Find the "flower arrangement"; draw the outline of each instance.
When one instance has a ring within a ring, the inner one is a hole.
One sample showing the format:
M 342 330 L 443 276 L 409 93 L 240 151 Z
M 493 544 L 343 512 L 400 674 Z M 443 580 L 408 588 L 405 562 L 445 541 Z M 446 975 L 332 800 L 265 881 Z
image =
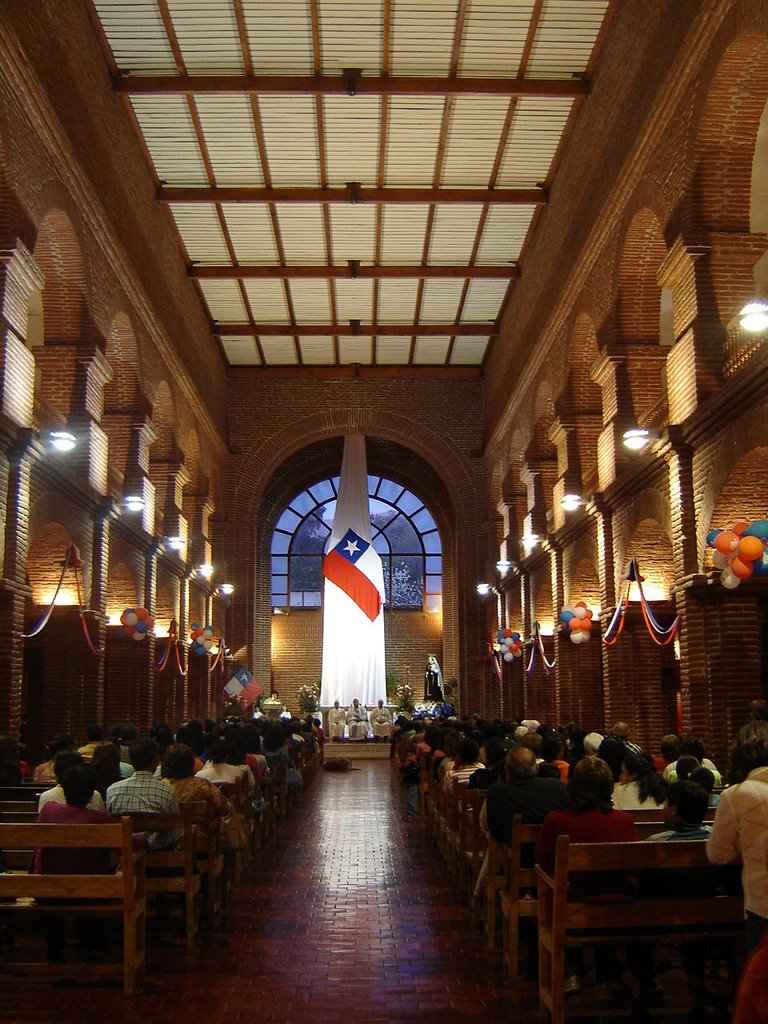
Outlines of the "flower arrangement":
M 313 713 L 317 712 L 319 704 L 319 686 L 315 681 L 303 684 L 297 690 L 297 698 L 300 710 L 305 713 Z
M 395 688 L 393 697 L 395 704 L 399 711 L 410 713 L 414 710 L 415 702 L 414 704 L 415 692 L 413 687 L 406 683 L 399 682 Z

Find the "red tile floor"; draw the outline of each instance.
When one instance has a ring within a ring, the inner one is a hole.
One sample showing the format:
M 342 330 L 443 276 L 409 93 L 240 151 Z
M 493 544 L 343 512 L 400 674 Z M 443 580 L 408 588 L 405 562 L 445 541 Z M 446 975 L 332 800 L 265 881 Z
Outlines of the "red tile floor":
M 92 1024 L 157 1024 L 161 1022 L 213 1024 L 301 1024 L 432 1022 L 486 1024 L 518 1020 L 519 998 L 502 982 L 498 954 L 486 954 L 481 930 L 472 923 L 468 908 L 458 903 L 443 864 L 436 858 L 422 823 L 402 820 L 401 794 L 393 785 L 388 761 L 361 761 L 360 769 L 344 775 L 320 773 L 260 858 L 213 933 L 204 933 L 200 954 L 188 956 L 179 937 L 153 934 L 154 923 L 150 921 L 147 987 L 141 996 L 127 997 L 116 987 L 54 984 L 48 981 L 0 979 L 0 1022 L 88 1022 Z

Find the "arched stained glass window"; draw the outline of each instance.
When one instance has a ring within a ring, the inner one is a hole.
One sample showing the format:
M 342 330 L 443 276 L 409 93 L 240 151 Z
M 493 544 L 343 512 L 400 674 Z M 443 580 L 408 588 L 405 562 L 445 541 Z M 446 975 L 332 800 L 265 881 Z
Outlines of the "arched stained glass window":
M 377 476 L 368 476 L 368 483 L 373 545 L 382 558 L 385 584 L 385 603 L 386 607 L 440 611 L 442 606 L 442 552 L 439 534 L 433 517 L 420 498 L 400 484 Z M 299 494 L 281 514 L 273 535 L 271 548 L 272 606 L 280 610 L 320 606 L 322 594 L 322 560 L 328 544 L 338 495 L 339 477 L 317 483 Z

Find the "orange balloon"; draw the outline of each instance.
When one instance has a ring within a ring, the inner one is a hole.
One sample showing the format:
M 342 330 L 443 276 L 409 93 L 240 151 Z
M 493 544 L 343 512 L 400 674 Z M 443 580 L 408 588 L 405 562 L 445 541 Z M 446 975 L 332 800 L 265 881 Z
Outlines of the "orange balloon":
M 125 625 L 122 627 L 126 636 L 131 637 L 136 632 L 135 626 Z
M 574 616 L 574 618 L 570 619 L 568 623 L 569 629 L 573 632 L 579 631 L 582 627 L 582 623 L 584 620 L 579 619 Z
M 148 611 L 144 608 L 136 608 L 135 610 L 138 620 L 146 620 L 148 616 Z
M 739 558 L 734 558 L 731 567 L 731 573 L 740 580 L 745 580 L 752 576 L 753 572 L 753 567 L 752 563 L 743 561 Z
M 739 536 L 743 535 L 744 530 L 746 530 L 749 524 L 745 522 L 739 521 L 732 525 L 731 532 L 735 533 Z
M 738 555 L 741 560 L 750 562 L 762 557 L 764 549 L 763 542 L 757 537 L 748 536 L 741 538 L 738 547 Z
M 719 534 L 715 540 L 715 546 L 717 550 L 724 554 L 728 555 L 734 552 L 738 546 L 739 542 L 739 536 L 735 533 L 731 531 L 724 531 Z
M 593 624 L 591 618 L 585 618 L 582 622 L 582 630 L 589 632 L 591 629 Z

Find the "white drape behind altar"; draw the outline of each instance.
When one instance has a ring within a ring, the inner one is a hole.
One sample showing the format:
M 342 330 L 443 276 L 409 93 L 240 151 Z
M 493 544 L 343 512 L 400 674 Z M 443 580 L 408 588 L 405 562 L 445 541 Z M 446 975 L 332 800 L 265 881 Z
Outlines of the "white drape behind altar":
M 328 707 L 337 699 L 344 708 L 356 697 L 370 709 L 380 699 L 386 700 L 384 627 L 383 603 L 384 585 L 381 559 L 372 546 L 365 443 L 364 435 L 348 435 L 345 439 L 337 505 L 323 571 L 339 581 L 340 586 L 326 575 L 324 582 L 322 671 L 320 704 Z M 370 601 L 373 588 L 378 591 L 381 606 L 373 619 Z M 328 568 L 334 548 L 334 573 Z M 349 560 L 342 562 L 338 557 L 343 552 Z M 363 610 L 368 597 L 368 611 Z

